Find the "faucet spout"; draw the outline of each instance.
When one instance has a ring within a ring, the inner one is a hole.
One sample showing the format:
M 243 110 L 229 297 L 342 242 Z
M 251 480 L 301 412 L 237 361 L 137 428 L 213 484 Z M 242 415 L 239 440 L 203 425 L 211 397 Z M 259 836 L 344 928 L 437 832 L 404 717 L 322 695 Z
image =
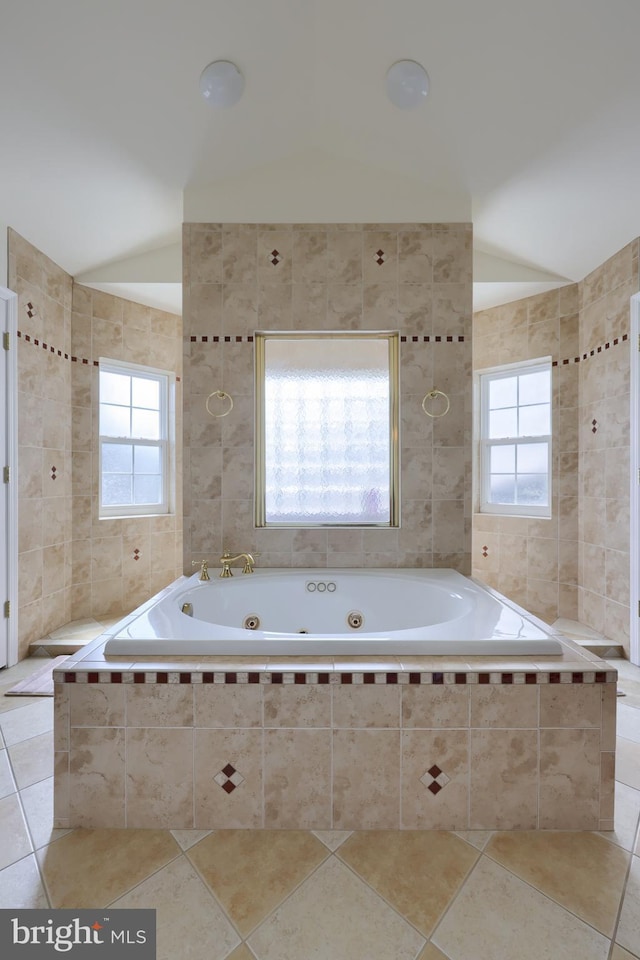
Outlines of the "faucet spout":
M 234 576 L 231 568 L 231 564 L 242 559 L 244 562 L 242 573 L 246 574 L 253 573 L 255 562 L 253 555 L 249 553 L 241 553 L 232 557 L 227 549 L 219 560 L 223 567 L 220 573 L 220 578 L 228 578 Z

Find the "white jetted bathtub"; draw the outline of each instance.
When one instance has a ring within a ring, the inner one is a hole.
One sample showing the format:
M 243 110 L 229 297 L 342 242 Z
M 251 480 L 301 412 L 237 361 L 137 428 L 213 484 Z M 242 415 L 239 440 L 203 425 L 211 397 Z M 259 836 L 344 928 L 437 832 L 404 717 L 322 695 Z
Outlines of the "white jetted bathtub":
M 246 576 L 239 572 L 227 580 L 213 575 L 210 582 L 201 582 L 197 575 L 180 579 L 115 627 L 105 646 L 105 654 L 118 656 L 169 655 L 301 656 L 452 655 L 557 655 L 563 653 L 559 642 L 516 609 L 476 583 L 452 570 L 366 569 L 263 569 Z

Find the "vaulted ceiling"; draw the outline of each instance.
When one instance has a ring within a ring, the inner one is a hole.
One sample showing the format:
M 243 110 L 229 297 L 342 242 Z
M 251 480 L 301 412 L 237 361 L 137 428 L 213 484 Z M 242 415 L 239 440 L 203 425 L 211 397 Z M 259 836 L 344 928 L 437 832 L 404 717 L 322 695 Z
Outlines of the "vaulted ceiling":
M 346 221 L 473 220 L 475 242 L 475 305 L 480 308 L 582 277 L 640 232 L 640 132 L 636 49 L 640 32 L 640 1 L 629 0 L 351 0 L 7 0 L 0 17 L 0 217 L 80 280 L 179 312 L 179 246 L 182 219 L 337 222 Z M 400 59 L 415 59 L 427 69 L 432 84 L 428 100 L 413 110 L 399 110 L 385 97 L 384 78 L 389 65 Z M 203 68 L 214 59 L 232 59 L 245 75 L 245 93 L 235 108 L 214 110 L 198 95 L 198 78 Z

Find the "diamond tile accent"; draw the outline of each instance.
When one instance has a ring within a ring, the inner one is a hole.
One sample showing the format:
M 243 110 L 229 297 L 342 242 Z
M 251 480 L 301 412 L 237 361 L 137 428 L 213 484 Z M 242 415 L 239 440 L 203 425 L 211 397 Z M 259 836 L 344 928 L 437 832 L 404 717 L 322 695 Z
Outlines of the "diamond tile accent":
M 282 255 L 275 248 L 271 253 L 269 258 L 271 263 L 275 266 L 279 264 L 282 259 Z
M 374 255 L 376 263 L 381 266 L 386 260 L 386 255 L 382 249 L 379 249 Z
M 140 551 L 137 547 L 133 552 L 133 559 L 136 561 L 140 559 Z
M 57 470 L 56 466 L 52 466 L 51 469 L 51 479 L 54 480 L 57 478 Z
M 482 555 L 485 559 L 488 555 L 489 549 L 487 545 L 484 545 L 482 548 Z
M 434 764 L 425 773 L 420 780 L 435 797 L 451 780 L 438 766 Z
M 592 433 L 596 434 L 598 427 L 598 422 L 595 418 L 592 421 Z
M 26 311 L 29 318 L 31 318 L 36 315 L 36 310 L 34 305 L 30 302 L 29 301 L 26 305 Z
M 234 768 L 232 764 L 229 763 L 212 778 L 226 793 L 230 794 L 239 786 L 244 782 L 245 778 Z

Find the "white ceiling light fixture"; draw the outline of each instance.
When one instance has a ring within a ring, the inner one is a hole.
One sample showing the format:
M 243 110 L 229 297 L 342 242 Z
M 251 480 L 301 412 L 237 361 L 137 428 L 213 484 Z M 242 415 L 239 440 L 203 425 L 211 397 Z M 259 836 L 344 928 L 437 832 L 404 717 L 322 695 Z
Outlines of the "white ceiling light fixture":
M 241 97 L 244 90 L 244 77 L 236 65 L 232 62 L 224 60 L 219 60 L 211 63 L 203 70 L 200 76 L 199 85 L 201 95 L 211 106 L 226 108 L 235 105 Z
M 427 72 L 418 62 L 411 60 L 401 60 L 394 63 L 389 69 L 386 76 L 386 88 L 388 97 L 393 104 L 402 109 L 414 108 L 425 102 L 429 91 L 429 78 Z

